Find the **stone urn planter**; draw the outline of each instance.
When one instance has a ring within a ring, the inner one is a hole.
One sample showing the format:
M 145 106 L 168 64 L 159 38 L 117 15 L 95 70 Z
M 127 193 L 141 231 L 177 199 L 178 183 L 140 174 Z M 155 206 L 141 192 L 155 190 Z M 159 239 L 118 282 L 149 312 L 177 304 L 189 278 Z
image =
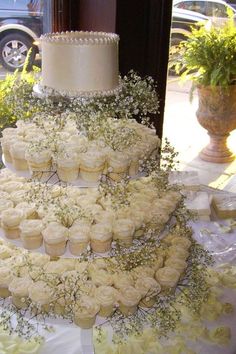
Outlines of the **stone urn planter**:
M 196 113 L 198 121 L 202 127 L 206 129 L 210 137 L 210 142 L 200 153 L 200 158 L 206 161 L 217 163 L 225 163 L 233 161 L 235 157 L 227 146 L 227 139 L 231 131 L 236 130 L 236 85 L 232 85 L 225 88 L 218 86 L 214 87 L 208 86 L 206 87 L 202 86 L 198 86 L 199 106 Z

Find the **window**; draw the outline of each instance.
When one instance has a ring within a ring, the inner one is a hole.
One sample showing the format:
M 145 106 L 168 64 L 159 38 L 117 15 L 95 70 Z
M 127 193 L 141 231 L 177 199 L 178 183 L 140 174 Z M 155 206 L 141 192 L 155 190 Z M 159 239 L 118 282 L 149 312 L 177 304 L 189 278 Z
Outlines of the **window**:
M 184 2 L 180 2 L 177 6 L 179 8 L 196 12 L 198 12 L 205 15 L 206 12 L 205 3 L 204 1 L 182 1 Z
M 212 17 L 227 17 L 227 7 L 224 5 L 219 3 L 209 2 L 208 2 L 206 15 Z

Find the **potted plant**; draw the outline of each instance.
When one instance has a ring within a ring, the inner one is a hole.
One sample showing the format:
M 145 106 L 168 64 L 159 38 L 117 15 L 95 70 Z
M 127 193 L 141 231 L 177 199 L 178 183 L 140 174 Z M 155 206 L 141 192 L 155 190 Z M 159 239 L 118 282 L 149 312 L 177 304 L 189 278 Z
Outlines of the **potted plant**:
M 210 142 L 200 153 L 200 157 L 204 160 L 219 163 L 224 163 L 232 161 L 235 158 L 227 146 L 227 139 L 231 131 L 236 129 L 236 29 L 233 18 L 233 14 L 229 14 L 229 18 L 223 27 L 216 27 L 207 25 L 203 25 L 197 29 L 193 29 L 187 40 L 180 44 L 180 54 L 175 65 L 176 72 L 181 72 L 181 78 L 190 78 L 193 82 L 193 88 L 197 88 L 199 99 L 199 106 L 196 114 L 199 122 L 208 132 L 210 138 Z

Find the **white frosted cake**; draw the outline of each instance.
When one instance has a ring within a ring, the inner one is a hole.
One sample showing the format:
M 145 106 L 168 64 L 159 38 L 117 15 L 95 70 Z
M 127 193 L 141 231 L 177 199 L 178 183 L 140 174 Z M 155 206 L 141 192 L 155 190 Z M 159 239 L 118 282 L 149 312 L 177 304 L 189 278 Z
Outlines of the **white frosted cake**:
M 78 95 L 109 95 L 115 93 L 119 86 L 118 49 L 119 36 L 113 33 L 97 32 L 89 32 L 78 31 L 74 32 L 70 32 L 52 33 L 46 34 L 41 37 L 42 49 L 42 85 L 61 93 L 71 96 Z

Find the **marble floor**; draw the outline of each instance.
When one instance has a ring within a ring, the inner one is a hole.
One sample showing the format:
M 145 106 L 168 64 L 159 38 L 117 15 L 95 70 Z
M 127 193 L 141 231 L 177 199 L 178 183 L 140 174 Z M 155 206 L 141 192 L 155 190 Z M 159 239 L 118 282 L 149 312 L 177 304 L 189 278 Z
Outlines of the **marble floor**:
M 187 83 L 183 85 L 179 83 L 178 79 L 174 78 L 169 78 L 167 87 L 163 135 L 168 138 L 171 143 L 179 153 L 179 159 L 180 163 L 178 169 L 186 171 L 189 170 L 198 172 L 200 183 L 216 188 L 222 189 L 236 193 L 236 158 L 232 163 L 219 164 L 206 162 L 200 159 L 198 154 L 208 141 L 208 135 L 206 130 L 201 127 L 196 118 L 195 114 L 198 103 L 197 95 L 194 95 L 192 103 L 190 102 L 189 95 L 191 84 Z M 228 140 L 228 144 L 232 151 L 236 154 L 236 129 L 231 134 Z

